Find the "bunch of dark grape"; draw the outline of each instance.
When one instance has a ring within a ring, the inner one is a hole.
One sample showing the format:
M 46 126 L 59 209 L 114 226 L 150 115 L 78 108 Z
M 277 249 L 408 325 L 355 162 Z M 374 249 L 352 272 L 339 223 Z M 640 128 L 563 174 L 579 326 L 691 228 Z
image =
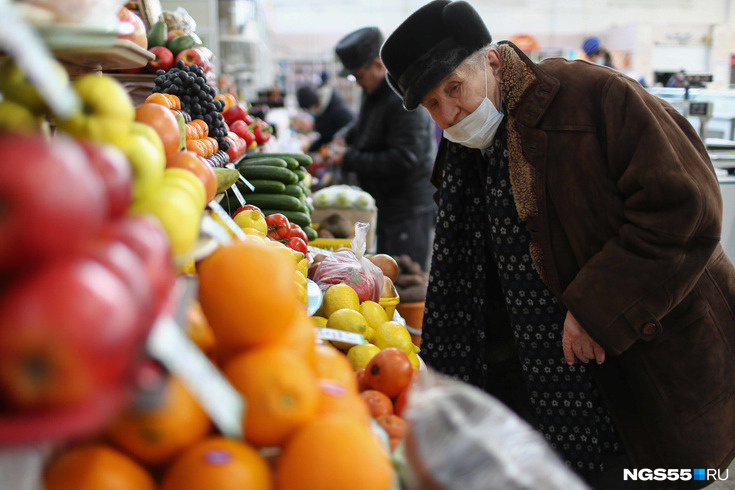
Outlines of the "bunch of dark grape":
M 206 84 L 206 76 L 202 67 L 196 65 L 186 66 L 183 61 L 179 60 L 174 67 L 167 72 L 159 69 L 156 73 L 153 92 L 159 92 L 177 95 L 180 100 L 182 110 L 186 111 L 193 119 L 203 119 L 209 128 L 208 136 L 215 138 L 219 144 L 219 149 L 226 152 L 229 147 L 229 142 L 224 139 L 227 133 L 223 116 L 218 112 L 224 109 L 225 102 L 221 100 L 213 100 L 216 93 L 214 88 Z

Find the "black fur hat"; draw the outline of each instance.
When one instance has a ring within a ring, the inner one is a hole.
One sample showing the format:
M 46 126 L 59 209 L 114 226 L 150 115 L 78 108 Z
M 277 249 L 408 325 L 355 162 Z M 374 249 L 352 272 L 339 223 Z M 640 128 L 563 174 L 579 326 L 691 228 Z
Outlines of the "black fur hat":
M 398 95 L 402 97 L 404 106 L 408 110 L 413 110 L 419 105 L 424 96 L 453 71 L 472 53 L 493 41 L 487 28 L 477 12 L 470 4 L 464 1 L 434 0 L 417 10 L 402 23 L 386 40 L 380 52 L 381 59 L 387 70 L 387 79 L 389 84 Z
M 335 51 L 344 67 L 339 74 L 344 77 L 352 74 L 379 56 L 380 48 L 384 39 L 380 30 L 376 27 L 365 27 L 352 32 L 341 39 L 336 46 Z

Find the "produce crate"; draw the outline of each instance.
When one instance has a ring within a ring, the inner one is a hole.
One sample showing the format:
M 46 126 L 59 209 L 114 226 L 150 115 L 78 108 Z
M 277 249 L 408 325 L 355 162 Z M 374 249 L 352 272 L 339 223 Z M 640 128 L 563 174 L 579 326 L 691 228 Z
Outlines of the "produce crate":
M 364 210 L 352 209 L 330 208 L 315 208 L 312 214 L 312 222 L 317 225 L 324 219 L 332 214 L 336 213 L 345 217 L 353 226 L 357 222 L 365 222 L 370 224 L 366 240 L 366 252 L 371 253 L 375 252 L 376 243 L 375 234 L 377 219 L 377 208 L 373 208 Z M 320 239 L 317 240 L 338 240 L 341 242 L 347 241 L 346 245 L 341 244 L 335 247 L 335 249 L 341 246 L 350 246 L 349 239 Z M 327 248 L 310 241 L 309 245 L 321 248 Z
M 350 247 L 351 243 L 351 239 L 347 238 L 346 239 L 330 238 L 318 238 L 314 240 L 309 242 L 308 241 L 308 245 L 318 248 L 331 251 L 335 251 L 342 247 Z M 313 223 L 311 227 L 318 231 L 319 227 L 319 223 Z

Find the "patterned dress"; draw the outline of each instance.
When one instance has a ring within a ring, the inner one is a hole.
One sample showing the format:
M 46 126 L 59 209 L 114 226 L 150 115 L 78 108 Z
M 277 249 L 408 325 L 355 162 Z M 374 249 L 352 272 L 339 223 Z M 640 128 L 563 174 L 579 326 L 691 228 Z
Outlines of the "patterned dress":
M 445 169 L 427 302 L 427 312 L 422 343 L 422 355 L 432 367 L 481 387 L 488 368 L 486 327 L 493 319 L 486 295 L 489 274 L 497 272 L 530 401 L 540 430 L 571 467 L 582 473 L 600 471 L 602 454 L 619 452 L 620 445 L 610 417 L 586 365 L 578 361 L 571 367 L 564 360 L 562 346 L 563 325 L 566 311 L 553 297 L 534 267 L 529 251 L 530 236 L 516 210 L 509 174 L 506 125 L 504 121 L 491 147 L 481 152 L 452 144 Z

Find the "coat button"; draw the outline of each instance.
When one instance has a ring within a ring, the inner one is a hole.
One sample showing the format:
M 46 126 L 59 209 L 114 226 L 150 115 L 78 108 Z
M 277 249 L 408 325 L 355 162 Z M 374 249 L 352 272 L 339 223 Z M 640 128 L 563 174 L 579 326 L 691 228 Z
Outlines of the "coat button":
M 648 336 L 653 335 L 657 332 L 657 328 L 656 324 L 652 323 L 648 323 L 643 326 L 642 331 L 643 334 Z

